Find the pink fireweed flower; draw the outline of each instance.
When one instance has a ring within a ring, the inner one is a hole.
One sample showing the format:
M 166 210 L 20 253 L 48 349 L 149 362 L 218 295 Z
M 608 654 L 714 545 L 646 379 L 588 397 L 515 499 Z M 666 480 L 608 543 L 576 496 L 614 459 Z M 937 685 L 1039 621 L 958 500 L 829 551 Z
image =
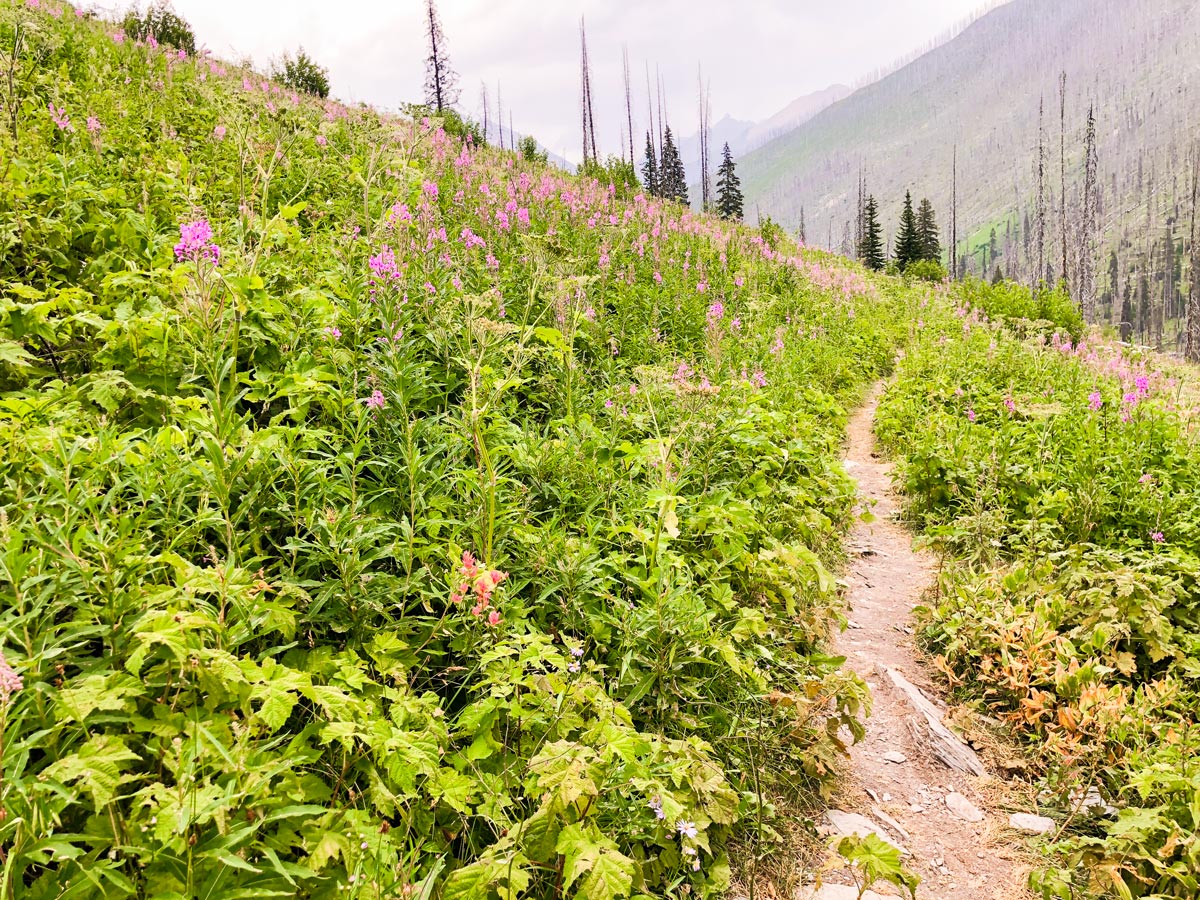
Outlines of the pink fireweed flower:
M 782 337 L 777 337 L 771 347 L 770 351 L 772 355 L 777 355 L 783 352 L 785 346 Z
M 735 317 L 730 324 L 730 332 L 736 332 L 740 331 L 742 327 L 742 323 L 739 317 Z
M 614 402 L 611 398 L 605 400 L 604 405 L 605 409 L 610 409 L 614 407 Z
M 213 138 L 218 141 L 223 141 L 226 135 L 227 128 L 222 125 L 216 125 L 213 131 Z
M 102 125 L 97 117 L 93 115 L 89 115 L 86 122 L 87 131 L 91 134 L 95 135 L 102 129 Z
M 318 134 L 315 139 L 316 145 L 323 147 L 327 146 L 328 142 L 326 136 L 322 134 Z
M 735 286 L 741 288 L 744 284 L 744 280 L 741 276 L 737 276 L 734 280 Z
M 50 116 L 57 128 L 61 131 L 72 131 L 74 130 L 64 106 L 60 106 L 56 108 L 52 102 L 48 107 Z
M 1095 411 L 1100 410 L 1103 405 L 1103 399 L 1100 391 L 1093 391 L 1088 397 L 1090 410 Z
M 342 331 L 336 326 L 329 326 L 324 329 L 325 333 L 335 340 L 342 338 Z
M 1160 543 L 1165 543 L 1165 537 L 1162 531 L 1152 531 L 1149 535 L 1152 542 L 1162 544 Z
M 220 247 L 212 242 L 213 233 L 210 223 L 204 218 L 180 226 L 180 241 L 173 247 L 177 263 L 187 260 L 196 261 L 203 260 L 215 265 L 220 259 Z
M 1150 484 L 1154 482 L 1154 477 L 1149 473 L 1143 473 L 1138 480 L 1138 484 Z
M 724 316 L 724 305 L 719 301 L 714 301 L 709 307 L 707 311 L 707 318 L 710 323 L 714 323 L 720 321 Z
M 1010 396 L 1006 396 L 1004 400 L 1004 405 L 1009 412 L 1014 412 L 1016 407 L 1014 399 Z
M 436 201 L 439 195 L 439 188 L 436 182 L 427 180 L 423 183 L 422 188 L 424 195 L 431 201 Z
M 708 286 L 707 281 L 702 280 L 697 283 L 697 293 L 703 294 L 707 292 Z
M 0 650 L 0 703 L 6 704 L 12 696 L 23 688 L 23 681 L 21 677 L 11 666 L 4 654 Z
M 659 271 L 655 271 L 653 274 L 653 280 L 658 284 L 662 284 L 663 280 L 663 277 Z
M 976 413 L 973 408 L 969 408 L 966 412 L 966 416 L 969 422 L 974 423 L 976 420 Z
M 399 273 L 394 251 L 385 243 L 377 255 L 369 257 L 368 264 L 374 276 L 380 279 L 397 278 Z
M 754 372 L 751 377 L 751 381 L 754 386 L 761 389 L 767 387 L 767 380 L 764 373 L 760 370 Z
M 372 410 L 382 410 L 386 404 L 386 398 L 380 389 L 376 389 L 372 393 L 365 401 L 367 407 Z
M 413 220 L 407 204 L 397 202 L 390 208 L 387 219 L 389 225 L 394 225 L 399 222 L 409 222 Z
M 1135 378 L 1135 385 L 1136 391 L 1139 397 L 1144 397 L 1148 395 L 1150 386 L 1149 378 L 1143 374 Z

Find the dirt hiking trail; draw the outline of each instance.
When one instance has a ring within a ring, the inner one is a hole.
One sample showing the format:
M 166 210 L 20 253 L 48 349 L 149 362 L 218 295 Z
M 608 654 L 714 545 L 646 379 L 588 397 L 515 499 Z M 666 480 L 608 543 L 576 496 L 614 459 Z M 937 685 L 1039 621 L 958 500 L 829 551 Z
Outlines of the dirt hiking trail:
M 852 748 L 839 799 L 840 808 L 831 810 L 825 824 L 830 835 L 871 830 L 906 851 L 905 864 L 922 878 L 916 896 L 933 900 L 1008 900 L 1026 897 L 1025 838 L 1009 828 L 1008 814 L 988 808 L 988 795 L 997 789 L 974 752 L 940 723 L 945 708 L 913 643 L 911 613 L 935 579 L 936 559 L 913 550 L 913 535 L 898 521 L 899 503 L 891 488 L 891 464 L 875 456 L 873 418 L 883 386 L 876 385 L 849 424 L 845 465 L 857 482 L 862 507 L 875 514 L 873 523 L 857 522 L 848 539 L 849 562 L 847 568 L 849 629 L 835 637 L 833 647 L 871 687 L 874 708 L 866 723 L 866 738 Z M 824 874 L 821 887 L 802 888 L 797 897 L 833 900 L 858 896 L 848 872 L 836 868 Z M 885 895 L 893 892 L 886 886 L 873 889 Z

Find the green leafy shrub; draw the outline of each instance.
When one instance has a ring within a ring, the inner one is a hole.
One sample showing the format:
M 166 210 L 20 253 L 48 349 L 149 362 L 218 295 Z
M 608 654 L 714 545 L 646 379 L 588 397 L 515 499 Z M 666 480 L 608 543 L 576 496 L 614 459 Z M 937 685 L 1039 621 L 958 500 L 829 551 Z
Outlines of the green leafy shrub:
M 919 260 L 908 265 L 904 270 L 904 275 L 914 279 L 934 283 L 944 282 L 947 276 L 945 269 L 937 262 L 930 260 Z
M 520 138 L 517 149 L 522 158 L 532 163 L 540 164 L 544 165 L 548 163 L 548 157 L 547 153 L 539 148 L 537 141 L 532 135 L 525 135 Z
M 279 82 L 293 89 L 323 99 L 329 96 L 328 70 L 315 62 L 301 47 L 295 55 L 285 55 L 281 62 L 272 74 Z
M 901 365 L 898 377 L 881 404 L 877 421 L 880 438 L 899 458 L 898 481 L 908 497 L 908 512 L 962 566 L 950 567 L 924 616 L 923 641 L 963 695 L 982 700 L 1030 742 L 1054 798 L 1047 808 L 1071 827 L 1057 847 L 1060 862 L 1034 875 L 1042 896 L 1186 897 L 1195 893 L 1196 772 L 1183 762 L 1200 744 L 1194 724 L 1199 666 L 1200 521 L 1196 517 L 1200 453 L 1178 408 L 1174 378 L 1105 347 L 1023 336 L 985 322 L 962 306 L 952 327 L 932 316 Z M 1014 320 L 1028 318 L 1027 293 L 1006 284 L 987 290 L 972 282 L 954 300 L 1002 299 Z M 1092 815 L 1079 806 L 1089 791 L 1099 791 L 1113 814 Z
M 132 39 L 145 41 L 149 39 L 186 52 L 190 55 L 195 54 L 195 39 L 193 30 L 186 20 L 175 12 L 168 0 L 159 0 L 141 12 L 136 6 L 129 9 L 123 18 L 122 27 L 125 34 Z
M 1041 285 L 1035 292 L 1012 281 L 987 282 L 979 279 L 970 278 L 962 282 L 959 295 L 964 302 L 997 320 L 1020 326 L 1030 333 L 1044 334 L 1047 338 L 1055 331 L 1068 335 L 1076 342 L 1083 335 L 1084 325 L 1081 312 L 1062 286 L 1052 289 Z
M 603 184 L 612 184 L 619 196 L 626 200 L 632 198 L 641 188 L 634 165 L 627 160 L 611 154 L 603 163 L 596 160 L 589 160 L 578 169 L 581 177 L 594 179 Z

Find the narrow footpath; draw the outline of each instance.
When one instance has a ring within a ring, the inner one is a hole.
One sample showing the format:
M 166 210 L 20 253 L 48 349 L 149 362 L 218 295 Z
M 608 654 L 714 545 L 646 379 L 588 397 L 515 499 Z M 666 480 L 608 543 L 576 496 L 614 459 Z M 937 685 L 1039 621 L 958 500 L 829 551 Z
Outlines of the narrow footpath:
M 830 835 L 871 830 L 902 849 L 907 867 L 922 877 L 917 896 L 923 900 L 1013 900 L 1027 896 L 1023 836 L 1008 829 L 1008 815 L 988 808 L 988 794 L 996 787 L 973 750 L 943 725 L 944 705 L 913 642 L 911 613 L 936 578 L 936 559 L 913 550 L 913 535 L 898 521 L 899 503 L 892 491 L 889 463 L 875 456 L 873 419 L 882 385 L 877 385 L 851 420 L 845 463 L 849 474 L 857 479 L 861 505 L 875 516 L 873 523 L 858 522 L 848 538 L 848 629 L 834 639 L 834 648 L 870 686 L 874 703 L 863 740 L 852 748 L 837 808 L 830 811 L 826 825 Z M 824 874 L 821 887 L 802 889 L 798 897 L 831 900 L 856 897 L 848 872 L 835 869 Z M 874 888 L 885 895 L 894 893 L 888 885 Z

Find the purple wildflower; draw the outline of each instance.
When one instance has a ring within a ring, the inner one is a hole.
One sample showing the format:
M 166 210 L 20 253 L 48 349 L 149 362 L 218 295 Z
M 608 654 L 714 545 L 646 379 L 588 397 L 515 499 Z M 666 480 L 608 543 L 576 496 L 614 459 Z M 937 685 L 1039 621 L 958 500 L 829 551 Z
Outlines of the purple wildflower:
M 210 223 L 204 218 L 180 226 L 181 239 L 174 247 L 175 258 L 179 262 L 186 260 L 198 261 L 202 259 L 215 265 L 220 260 L 220 247 L 212 242 L 213 233 Z
M 60 106 L 56 108 L 52 102 L 48 108 L 52 120 L 59 130 L 64 131 L 72 131 L 74 130 L 64 106 Z

